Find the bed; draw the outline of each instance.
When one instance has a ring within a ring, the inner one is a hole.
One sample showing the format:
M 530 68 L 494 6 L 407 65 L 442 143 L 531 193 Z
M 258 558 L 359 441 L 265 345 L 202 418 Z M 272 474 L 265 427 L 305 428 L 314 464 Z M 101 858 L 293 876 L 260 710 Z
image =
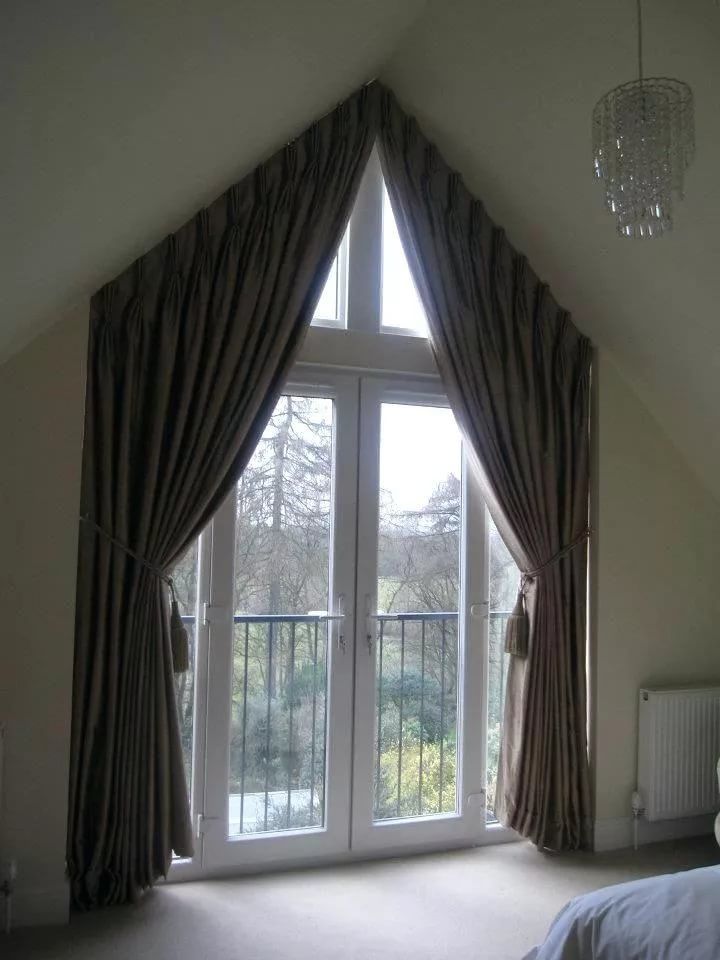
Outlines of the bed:
M 606 887 L 573 899 L 562 909 L 553 922 L 544 942 L 527 954 L 524 960 L 718 960 L 720 956 L 720 865 Z

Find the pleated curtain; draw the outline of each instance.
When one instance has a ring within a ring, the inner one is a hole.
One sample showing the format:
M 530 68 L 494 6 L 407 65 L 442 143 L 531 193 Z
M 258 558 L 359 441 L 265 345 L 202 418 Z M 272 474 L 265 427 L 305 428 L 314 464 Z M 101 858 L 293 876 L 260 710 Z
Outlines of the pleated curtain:
M 428 315 L 432 347 L 456 417 L 482 474 L 490 508 L 520 568 L 529 572 L 551 562 L 527 584 L 530 636 L 527 658 L 513 657 L 509 675 L 502 749 L 499 804 L 502 820 L 544 847 L 564 849 L 588 845 L 590 816 L 585 730 L 585 602 L 590 346 L 522 258 L 387 90 L 377 83 L 364 88 L 237 184 L 96 294 L 91 303 L 78 574 L 67 860 L 74 904 L 82 909 L 131 900 L 167 872 L 173 854 L 191 855 L 193 844 L 174 693 L 166 575 L 216 511 L 252 455 L 294 362 L 350 214 L 362 173 L 376 140 L 406 253 Z M 579 536 L 579 546 L 562 553 Z
M 93 296 L 91 310 L 82 477 L 67 861 L 74 905 L 87 908 L 134 899 L 169 868 L 172 854 L 192 855 L 193 843 L 176 710 L 165 576 L 222 503 L 249 459 L 265 427 L 296 356 L 346 225 L 375 137 L 379 89 L 366 87 L 266 162 Z
M 496 807 L 501 821 L 545 849 L 557 850 L 584 848 L 591 844 L 591 816 L 586 733 L 586 617 L 591 345 L 517 251 L 414 121 L 401 110 L 391 92 L 384 92 L 379 146 L 386 182 L 406 254 L 428 317 L 433 351 L 455 415 L 474 460 L 493 517 L 520 570 L 527 574 L 524 600 L 529 618 L 529 644 L 524 656 L 511 656 L 505 701 Z

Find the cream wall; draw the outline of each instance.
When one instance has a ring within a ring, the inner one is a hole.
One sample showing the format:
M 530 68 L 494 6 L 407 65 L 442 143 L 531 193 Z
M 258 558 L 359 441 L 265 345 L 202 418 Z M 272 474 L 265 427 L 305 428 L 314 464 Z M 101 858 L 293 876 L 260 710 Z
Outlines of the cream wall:
M 714 239 L 720 226 L 720 205 L 715 200 L 720 151 L 720 111 L 716 110 L 720 83 L 720 10 L 707 0 L 653 0 L 644 16 L 645 65 L 648 75 L 678 77 L 694 88 L 698 151 L 686 180 L 686 197 L 674 210 L 675 228 L 659 242 L 627 243 L 618 238 L 612 216 L 603 208 L 602 189 L 593 176 L 591 149 L 592 106 L 604 92 L 636 75 L 634 5 L 625 0 L 590 2 L 578 0 L 431 0 L 380 74 L 471 187 L 589 337 L 612 352 L 621 370 L 679 448 L 720 498 L 720 433 L 716 425 L 720 328 L 716 318 L 720 280 Z
M 717 426 L 719 331 L 713 290 L 719 276 L 703 232 L 720 208 L 707 202 L 720 150 L 719 113 L 711 114 L 718 82 L 717 36 L 720 18 L 698 0 L 683 5 L 659 0 L 646 20 L 646 67 L 682 77 L 693 85 L 697 104 L 698 154 L 687 180 L 687 198 L 677 207 L 675 230 L 658 242 L 634 243 L 619 239 L 592 175 L 590 125 L 592 106 L 603 92 L 633 75 L 633 20 L 625 0 L 594 4 L 565 0 L 542 4 L 526 0 L 431 0 L 380 74 L 499 223 L 585 333 L 616 357 L 600 350 L 594 374 L 598 390 L 597 406 L 594 631 L 597 688 L 593 692 L 597 815 L 603 822 L 626 819 L 635 776 L 637 689 L 642 683 L 720 678 L 720 590 L 716 584 L 720 547 L 720 445 Z M 626 824 L 616 824 L 615 838 L 627 835 Z
M 68 315 L 0 368 L 0 601 L 0 719 L 6 723 L 4 806 L 0 820 L 0 858 L 16 857 L 19 868 L 14 914 L 19 923 L 58 922 L 67 918 L 68 899 L 64 876 L 78 509 L 85 375 L 86 309 Z
M 720 508 L 619 373 L 610 356 L 601 349 L 596 359 L 595 511 L 594 670 L 594 747 L 597 820 L 606 821 L 628 818 L 636 771 L 638 688 L 646 684 L 720 680 Z
M 63 880 L 70 717 L 77 520 L 80 475 L 86 335 L 85 310 L 79 310 L 62 320 L 0 369 L 0 448 L 4 452 L 0 479 L 0 608 L 4 611 L 0 639 L 0 715 L 8 724 L 6 793 L 0 855 L 17 857 L 19 864 L 17 915 L 19 922 L 56 922 L 67 915 L 67 894 Z M 597 818 L 614 825 L 626 820 L 635 771 L 637 688 L 644 683 L 720 679 L 720 602 L 714 579 L 720 564 L 720 510 L 625 381 L 606 352 L 601 350 L 596 357 L 594 570 L 593 689 L 594 745 Z
M 201 15 L 189 4 L 168 20 L 161 3 L 82 4 L 83 17 L 69 18 L 61 4 L 20 7 L 0 45 L 12 95 L 1 104 L 2 127 L 13 131 L 2 172 L 10 207 L 0 263 L 5 271 L 2 343 L 15 347 L 43 326 L 55 307 L 95 288 L 257 160 L 387 63 L 381 74 L 420 121 L 588 334 L 613 349 L 633 378 L 632 390 L 602 350 L 594 373 L 598 384 L 594 572 L 594 745 L 597 816 L 606 821 L 625 818 L 635 770 L 636 691 L 640 683 L 720 678 L 718 560 L 720 508 L 686 463 L 694 462 L 709 488 L 719 491 L 720 434 L 717 430 L 717 277 L 714 238 L 720 208 L 711 202 L 720 146 L 717 100 L 719 18 L 704 0 L 681 5 L 661 0 L 648 24 L 649 55 L 666 71 L 690 80 L 696 92 L 700 146 L 674 232 L 657 244 L 623 244 L 615 235 L 590 172 L 589 115 L 596 97 L 632 70 L 632 33 L 624 0 L 598 5 L 496 0 L 380 0 L 345 6 L 325 0 L 305 4 L 215 1 Z M 0 855 L 19 858 L 18 919 L 57 919 L 67 912 L 63 882 L 76 547 L 86 325 L 83 309 L 64 318 L 0 368 L 0 718 L 8 723 L 5 811 L 0 826 Z M 403 30 L 418 12 L 422 14 L 403 43 Z M 652 419 L 638 393 L 663 422 Z
M 6 132 L 0 154 L 0 190 L 3 214 L 0 237 L 0 361 L 29 342 L 63 307 L 89 295 L 293 136 L 378 72 L 425 0 L 363 0 L 354 3 L 331 0 L 106 0 L 74 0 L 70 5 L 51 0 L 4 4 L 0 42 L 0 130 Z

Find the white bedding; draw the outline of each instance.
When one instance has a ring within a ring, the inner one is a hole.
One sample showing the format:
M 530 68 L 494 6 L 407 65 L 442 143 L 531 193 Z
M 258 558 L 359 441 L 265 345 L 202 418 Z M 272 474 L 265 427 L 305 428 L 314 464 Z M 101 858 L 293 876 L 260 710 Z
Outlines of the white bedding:
M 543 944 L 532 951 L 523 960 L 718 960 L 720 956 L 720 865 L 606 887 L 571 900 L 556 917 Z

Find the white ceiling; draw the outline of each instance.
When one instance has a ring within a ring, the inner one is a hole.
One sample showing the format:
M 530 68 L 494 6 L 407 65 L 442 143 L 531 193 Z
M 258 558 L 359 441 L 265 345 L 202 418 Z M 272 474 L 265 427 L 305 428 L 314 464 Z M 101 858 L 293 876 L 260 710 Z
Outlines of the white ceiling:
M 720 214 L 720 7 L 712 0 L 645 0 L 646 72 L 680 77 L 692 84 L 696 98 L 698 156 L 687 178 L 687 199 L 677 208 L 675 232 L 654 242 L 620 240 L 602 206 L 590 159 L 590 112 L 604 90 L 634 76 L 634 4 L 628 0 L 383 0 L 204 0 L 87 0 L 65 3 L 44 2 L 6 5 L 0 44 L 0 179 L 3 216 L 0 238 L 0 357 L 11 354 L 76 300 L 87 295 L 326 109 L 379 71 L 454 164 L 583 329 L 612 354 L 645 402 L 708 486 L 720 496 L 720 435 L 716 426 L 720 376 L 720 265 L 716 265 Z
M 571 313 L 579 327 L 613 355 L 639 395 L 716 497 L 720 495 L 720 309 L 720 5 L 714 0 L 644 0 L 645 75 L 675 76 L 692 84 L 696 101 L 697 155 L 686 181 L 686 200 L 677 206 L 674 232 L 659 239 L 635 242 L 616 236 L 613 218 L 605 211 L 591 165 L 590 120 L 593 105 L 606 90 L 636 76 L 635 4 L 630 0 L 439 0 L 429 6 L 394 56 L 383 76 L 479 197 Z
M 36 0 L 4 4 L 0 34 L 0 199 L 2 206 L 0 241 L 0 355 L 8 356 L 80 298 L 93 291 L 272 152 L 364 82 L 373 79 L 425 0 L 202 0 Z

